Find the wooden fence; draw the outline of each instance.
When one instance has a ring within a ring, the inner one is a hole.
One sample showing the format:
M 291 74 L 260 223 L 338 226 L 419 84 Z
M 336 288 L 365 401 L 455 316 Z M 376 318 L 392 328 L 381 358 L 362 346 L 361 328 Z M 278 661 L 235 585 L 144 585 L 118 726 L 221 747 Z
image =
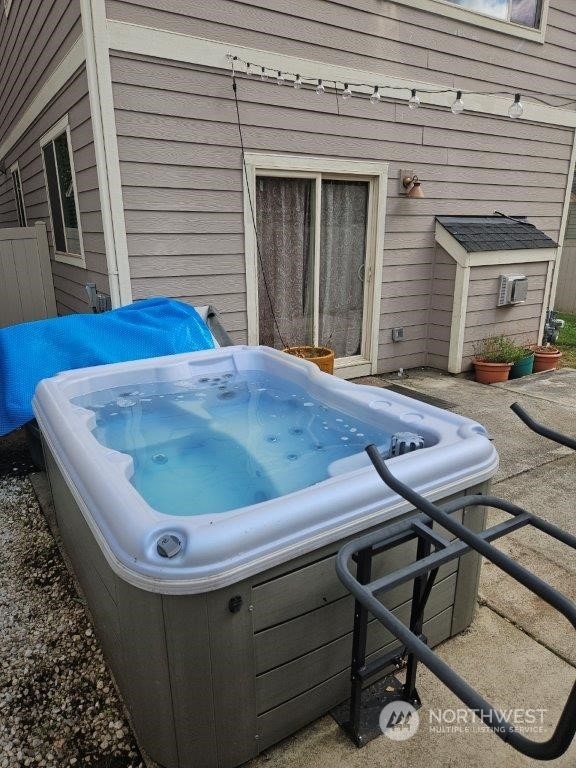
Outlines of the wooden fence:
M 0 229 L 0 328 L 23 322 L 57 316 L 46 228 L 44 222 L 38 222 L 32 227 Z

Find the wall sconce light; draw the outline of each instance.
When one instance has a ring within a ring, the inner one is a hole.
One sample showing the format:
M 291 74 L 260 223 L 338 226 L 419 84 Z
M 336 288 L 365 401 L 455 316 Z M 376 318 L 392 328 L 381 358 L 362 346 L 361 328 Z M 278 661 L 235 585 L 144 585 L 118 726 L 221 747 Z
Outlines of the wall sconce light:
M 400 194 L 412 198 L 424 198 L 425 196 L 419 178 L 413 170 L 400 170 Z

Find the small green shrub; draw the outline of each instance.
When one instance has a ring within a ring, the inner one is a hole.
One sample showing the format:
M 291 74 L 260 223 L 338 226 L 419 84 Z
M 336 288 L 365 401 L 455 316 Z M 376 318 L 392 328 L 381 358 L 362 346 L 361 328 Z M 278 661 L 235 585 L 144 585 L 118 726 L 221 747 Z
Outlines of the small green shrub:
M 525 348 L 517 345 L 512 340 L 504 336 L 500 335 L 498 336 L 490 336 L 477 342 L 474 346 L 474 355 L 476 359 L 483 362 L 496 363 L 513 363 L 527 356 L 527 352 Z

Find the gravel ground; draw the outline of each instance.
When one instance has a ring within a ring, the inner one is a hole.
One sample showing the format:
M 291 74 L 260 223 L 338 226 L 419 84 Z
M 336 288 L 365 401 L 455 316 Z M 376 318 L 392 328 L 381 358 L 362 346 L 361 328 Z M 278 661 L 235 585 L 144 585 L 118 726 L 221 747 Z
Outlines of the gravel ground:
M 9 461 L 0 480 L 0 631 L 0 768 L 60 768 L 64 766 L 91 766 L 95 768 L 140 768 L 144 766 L 106 667 L 91 624 L 37 503 L 33 489 L 26 475 L 13 469 Z M 0 456 L 6 453 L 4 438 L 0 443 Z M 10 450 L 19 451 L 12 440 Z

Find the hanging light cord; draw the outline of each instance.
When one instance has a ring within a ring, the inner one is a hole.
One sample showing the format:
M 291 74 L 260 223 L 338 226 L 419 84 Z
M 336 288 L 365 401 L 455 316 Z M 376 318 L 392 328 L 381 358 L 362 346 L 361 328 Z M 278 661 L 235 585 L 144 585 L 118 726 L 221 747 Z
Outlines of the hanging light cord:
M 410 94 L 415 91 L 419 94 L 452 94 L 460 90 L 454 87 L 442 88 L 433 88 L 406 86 L 380 85 L 376 86 L 377 92 L 386 91 L 406 91 Z M 317 77 L 309 77 L 289 72 L 282 71 L 282 81 L 287 77 L 297 80 L 303 88 L 317 88 L 319 81 Z M 546 106 L 561 107 L 576 104 L 576 98 L 563 94 L 551 97 L 566 100 L 554 104 L 543 98 L 530 94 L 529 98 Z M 235 63 L 243 64 L 247 70 L 256 66 L 265 75 L 267 71 L 272 72 L 272 69 L 249 62 L 231 54 L 227 54 L 227 58 L 231 62 L 233 70 Z M 466 96 L 471 95 L 486 96 L 514 96 L 514 92 L 508 91 L 461 91 Z M 350 89 L 374 89 L 374 85 L 365 83 L 348 81 L 345 85 Z M 362 98 L 370 98 L 369 94 L 360 93 L 356 91 L 355 96 Z M 333 83 L 335 91 L 338 92 L 339 81 L 328 81 Z M 240 73 L 245 75 L 248 73 Z
M 232 74 L 232 84 L 237 120 L 237 126 L 239 135 L 243 170 L 246 181 L 247 192 L 256 245 L 257 256 L 262 276 L 263 282 L 274 324 L 281 343 L 284 348 L 289 346 L 284 339 L 277 319 L 275 313 L 270 290 L 268 284 L 259 242 L 256 218 L 251 192 L 245 155 L 245 150 L 242 131 L 237 90 L 237 85 L 235 73 L 233 67 Z

